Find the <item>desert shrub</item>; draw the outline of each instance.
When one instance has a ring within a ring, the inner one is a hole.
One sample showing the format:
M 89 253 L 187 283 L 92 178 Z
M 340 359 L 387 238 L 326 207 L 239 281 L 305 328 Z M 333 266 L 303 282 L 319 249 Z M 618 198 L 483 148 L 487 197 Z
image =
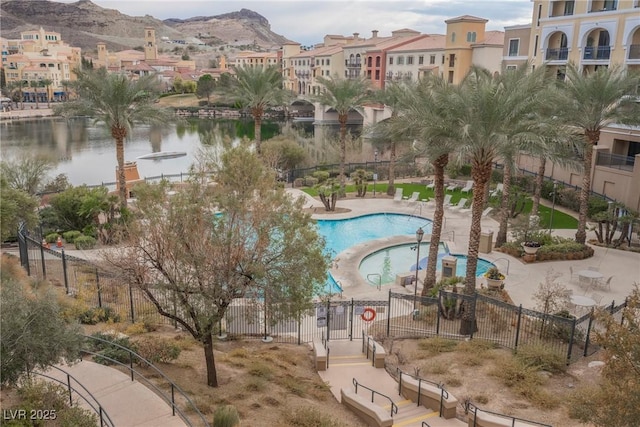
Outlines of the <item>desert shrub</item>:
M 110 321 L 116 323 L 120 322 L 120 315 L 111 308 L 107 307 L 99 308 L 101 307 L 94 307 L 88 309 L 84 311 L 79 314 L 78 319 L 82 324 L 94 325 L 98 323 Z
M 74 241 L 76 249 L 82 250 L 85 249 L 93 249 L 97 243 L 96 239 L 90 236 L 86 236 L 82 235 L 83 236 L 78 236 Z
M 83 235 L 92 237 L 97 239 L 98 235 L 97 227 L 93 224 L 90 225 L 88 225 L 83 228 L 82 233 Z
M 82 427 L 92 427 L 98 425 L 98 418 L 96 414 L 88 410 L 75 406 L 68 406 L 68 394 L 64 387 L 58 384 L 46 381 L 38 381 L 28 380 L 19 385 L 18 394 L 21 400 L 19 405 L 11 409 L 14 411 L 19 410 L 23 410 L 28 414 L 32 411 L 48 411 L 51 416 L 55 415 L 55 425 Z M 17 420 L 5 421 L 2 425 L 15 426 L 48 425 L 52 423 L 51 421 L 45 421 L 41 424 L 34 424 L 29 420 Z M 8 407 L 3 409 L 8 412 Z
M 142 322 L 135 322 L 135 323 L 128 325 L 124 331 L 125 334 L 130 336 L 133 335 L 139 335 L 144 333 L 147 332 Z
M 454 340 L 450 340 L 438 337 L 432 337 L 434 338 L 421 339 L 418 343 L 418 347 L 423 350 L 431 354 L 435 354 L 454 351 L 458 343 Z
M 519 347 L 516 356 L 517 359 L 521 361 L 527 366 L 533 367 L 539 370 L 549 371 L 547 372 L 557 373 L 566 371 L 566 361 L 564 356 L 543 345 L 538 344 L 536 345 L 524 345 Z
M 57 233 L 50 233 L 45 236 L 45 241 L 48 243 L 55 243 L 60 235 Z
M 330 176 L 330 173 L 327 171 L 316 171 L 311 175 L 314 176 L 312 177 L 317 179 L 317 183 L 322 183 L 328 180 Z
M 424 372 L 428 374 L 441 375 L 448 373 L 451 367 L 450 361 L 442 361 L 432 360 L 427 362 L 420 366 L 420 371 Z
M 268 380 L 272 378 L 273 374 L 271 367 L 265 364 L 261 363 L 254 363 L 248 371 L 249 374 L 256 377 L 260 377 Z
M 338 427 L 342 424 L 332 418 L 318 409 L 311 407 L 303 407 L 292 411 L 287 411 L 287 418 L 286 420 L 290 426 L 295 427 Z
M 73 231 L 68 231 L 63 233 L 62 236 L 65 241 L 70 244 L 74 243 L 75 239 L 83 234 L 81 232 L 76 230 L 71 230 Z
M 105 341 L 91 340 L 88 342 L 94 352 L 98 354 L 94 358 L 94 362 L 106 365 L 110 365 L 116 363 L 115 361 L 122 363 L 129 363 L 130 359 L 130 353 L 126 349 L 136 351 L 136 345 L 129 340 L 129 337 L 120 334 L 96 333 L 91 335 L 91 336 Z M 124 347 L 124 348 L 117 347 L 119 346 Z
M 545 380 L 537 373 L 538 369 L 535 367 L 527 365 L 515 358 L 510 356 L 506 356 L 495 365 L 495 367 L 491 373 L 496 377 L 502 381 L 502 383 L 508 387 L 531 388 L 540 386 Z
M 136 351 L 140 356 L 153 363 L 169 363 L 177 359 L 181 352 L 181 348 L 171 340 L 164 338 L 143 338 L 135 342 L 136 347 Z
M 267 385 L 267 383 L 264 379 L 255 377 L 252 377 L 247 380 L 244 387 L 244 390 L 252 392 L 260 392 L 265 390 Z
M 316 178 L 311 176 L 305 176 L 304 181 L 304 185 L 307 186 L 312 187 L 319 183 L 317 182 L 320 181 Z
M 473 400 L 478 403 L 481 404 L 486 404 L 489 402 L 489 398 L 485 395 L 484 394 L 481 394 L 474 396 Z
M 307 391 L 304 383 L 298 378 L 288 376 L 280 377 L 278 382 L 291 394 L 295 395 L 299 397 L 304 397 Z
M 447 387 L 459 387 L 462 385 L 462 381 L 457 376 L 449 375 L 445 378 L 444 382 Z
M 240 425 L 240 418 L 237 410 L 235 406 L 229 405 L 226 405 L 217 407 L 214 413 L 213 423 L 213 427 L 234 427 Z

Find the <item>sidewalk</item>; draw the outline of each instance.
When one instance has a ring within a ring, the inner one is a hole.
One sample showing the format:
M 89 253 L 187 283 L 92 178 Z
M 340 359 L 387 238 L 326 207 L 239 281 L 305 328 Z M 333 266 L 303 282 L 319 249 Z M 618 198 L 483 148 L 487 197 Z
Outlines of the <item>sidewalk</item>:
M 172 427 L 182 427 L 187 425 L 177 414 L 173 417 L 171 406 L 149 388 L 137 381 L 132 381 L 131 377 L 113 368 L 88 361 L 82 361 L 71 366 L 63 365 L 57 366 L 68 373 L 79 382 L 95 397 L 115 426 L 136 427 L 151 427 L 155 426 Z M 56 369 L 50 369 L 46 374 L 59 380 L 64 384 L 67 384 L 67 378 L 65 374 Z M 71 385 L 95 405 L 95 401 L 71 378 Z M 78 401 L 80 406 L 95 413 L 93 409 L 81 398 L 74 396 L 74 400 Z

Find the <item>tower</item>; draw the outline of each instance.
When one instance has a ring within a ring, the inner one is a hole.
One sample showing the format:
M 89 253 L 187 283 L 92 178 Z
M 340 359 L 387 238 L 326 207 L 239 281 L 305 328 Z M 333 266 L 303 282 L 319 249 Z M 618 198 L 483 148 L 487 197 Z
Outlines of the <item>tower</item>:
M 144 45 L 145 61 L 154 60 L 158 58 L 156 41 L 155 34 L 155 29 L 151 27 L 144 27 L 145 34 L 144 38 L 145 40 Z

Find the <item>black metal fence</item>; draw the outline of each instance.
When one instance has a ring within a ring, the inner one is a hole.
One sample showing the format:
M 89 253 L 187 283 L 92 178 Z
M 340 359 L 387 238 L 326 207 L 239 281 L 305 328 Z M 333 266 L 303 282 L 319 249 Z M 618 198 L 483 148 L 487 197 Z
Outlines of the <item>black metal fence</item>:
M 592 312 L 577 318 L 551 315 L 509 304 L 479 293 L 471 296 L 441 290 L 436 298 L 417 296 L 389 291 L 387 300 L 328 299 L 314 303 L 312 308 L 293 317 L 282 319 L 273 306 L 266 309 L 261 299 L 244 298 L 235 300 L 218 326 L 218 334 L 301 344 L 312 342 L 315 337 L 327 340 L 353 340 L 362 330 L 380 339 L 387 337 L 431 337 L 436 336 L 453 339 L 483 339 L 514 350 L 524 345 L 542 345 L 565 357 L 568 363 L 592 354 L 599 349 L 592 341 L 593 332 L 598 326 Z M 122 320 L 139 321 L 177 326 L 172 320 L 158 314 L 155 307 L 140 290 L 121 281 L 118 277 L 88 261 L 67 255 L 63 248 L 47 249 L 40 244 L 41 239 L 31 237 L 21 229 L 18 238 L 21 264 L 30 276 L 51 281 L 55 285 L 61 286 L 85 308 L 108 307 L 119 314 Z M 466 315 L 475 320 L 474 331 L 468 335 L 460 334 L 461 322 Z M 627 302 L 617 305 L 612 301 L 606 308 L 622 322 L 621 312 Z M 171 305 L 172 296 L 158 293 L 155 297 Z M 180 307 L 174 304 L 174 311 L 179 313 Z
M 363 169 L 372 173 L 377 174 L 377 181 L 388 180 L 389 161 L 379 161 L 376 162 L 345 163 L 345 173 L 348 178 L 352 173 L 359 169 Z M 340 164 L 328 164 L 326 165 L 317 165 L 309 168 L 293 169 L 289 172 L 288 182 L 293 183 L 296 179 L 311 176 L 317 171 L 325 171 L 329 172 L 331 177 L 338 177 Z M 396 178 L 417 177 L 421 172 L 417 164 L 413 162 L 397 162 L 394 166 L 394 173 Z

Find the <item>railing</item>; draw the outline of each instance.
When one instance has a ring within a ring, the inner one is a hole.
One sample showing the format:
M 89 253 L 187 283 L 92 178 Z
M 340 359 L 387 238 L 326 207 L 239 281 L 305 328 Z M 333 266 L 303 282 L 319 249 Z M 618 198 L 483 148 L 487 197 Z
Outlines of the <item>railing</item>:
M 367 274 L 367 279 L 370 283 L 375 284 L 378 290 L 381 290 L 381 283 L 382 277 L 380 274 L 376 273 L 369 273 L 371 274 Z M 370 277 L 374 277 L 378 278 L 377 283 L 370 279 Z
M 499 261 L 503 260 L 507 262 L 507 266 L 506 273 L 508 276 L 509 272 L 510 264 L 510 260 L 506 258 L 502 257 L 500 257 L 493 261 L 494 265 L 497 261 Z
M 554 48 L 552 49 L 547 49 L 545 59 L 548 60 L 567 60 L 568 58 L 568 48 Z
M 583 59 L 588 60 L 608 60 L 610 57 L 610 46 L 600 46 L 598 47 L 588 46 L 584 48 Z
M 430 427 L 430 426 L 426 421 L 422 421 L 421 427 Z
M 371 402 L 373 403 L 376 394 L 382 397 L 387 399 L 391 403 L 391 407 L 390 414 L 392 416 L 398 412 L 398 408 L 391 398 L 373 389 L 368 387 L 361 384 L 360 384 L 354 377 L 352 381 L 355 387 L 355 392 L 357 395 L 358 387 L 359 386 L 368 390 L 371 391 Z
M 99 402 L 92 393 L 88 390 L 73 376 L 57 366 L 51 366 L 60 371 L 66 375 L 67 379 L 66 383 L 58 379 L 43 373 L 37 372 L 32 372 L 38 375 L 67 386 L 67 389 L 69 393 L 69 403 L 71 407 L 73 404 L 72 390 L 81 398 L 97 413 L 100 419 L 100 427 L 109 426 L 114 427 L 115 425 L 106 411 L 102 407 Z M 97 407 L 82 394 L 78 390 L 71 386 L 71 378 L 85 391 L 87 395 L 91 397 L 97 406 Z
M 630 44 L 629 49 L 628 59 L 640 59 L 640 45 L 631 45 Z
M 436 386 L 441 391 L 440 395 L 439 410 L 439 416 L 442 416 L 443 406 L 443 401 L 449 397 L 448 392 L 444 389 L 443 384 L 420 378 L 416 375 L 414 375 L 404 372 L 398 368 L 396 368 L 396 373 L 399 377 L 399 394 L 401 394 L 402 386 L 402 376 L 406 375 L 411 377 L 418 381 L 417 406 L 420 406 L 422 393 L 421 392 L 421 386 L 423 382 Z
M 500 417 L 511 421 L 511 426 L 514 427 L 516 422 L 522 423 L 526 423 L 532 426 L 547 427 L 553 427 L 552 425 L 541 423 L 534 421 L 510 416 L 502 414 L 481 409 L 472 403 L 468 401 L 466 410 L 473 413 L 473 427 L 477 425 L 476 419 L 476 415 L 478 411 L 486 413 Z
M 175 384 L 161 371 L 149 361 L 144 358 L 130 349 L 113 342 L 92 336 L 85 336 L 85 338 L 101 342 L 125 351 L 129 354 L 129 366 L 119 361 L 104 355 L 86 349 L 82 350 L 85 353 L 100 357 L 111 362 L 121 366 L 129 370 L 131 375 L 131 380 L 135 381 L 135 373 L 141 379 L 150 387 L 164 400 L 172 407 L 172 415 L 175 416 L 177 411 L 181 419 L 189 426 L 193 425 L 176 403 L 175 396 L 176 391 L 184 398 L 190 407 L 198 416 L 205 426 L 210 427 L 206 419 L 191 400 L 181 388 Z M 171 391 L 171 397 L 167 396 L 160 388 L 150 381 L 140 372 L 133 367 L 134 356 L 145 365 L 152 369 L 166 381 L 170 385 Z
M 633 171 L 635 163 L 635 157 L 601 152 L 597 152 L 595 166 L 603 166 L 623 170 L 629 171 Z

